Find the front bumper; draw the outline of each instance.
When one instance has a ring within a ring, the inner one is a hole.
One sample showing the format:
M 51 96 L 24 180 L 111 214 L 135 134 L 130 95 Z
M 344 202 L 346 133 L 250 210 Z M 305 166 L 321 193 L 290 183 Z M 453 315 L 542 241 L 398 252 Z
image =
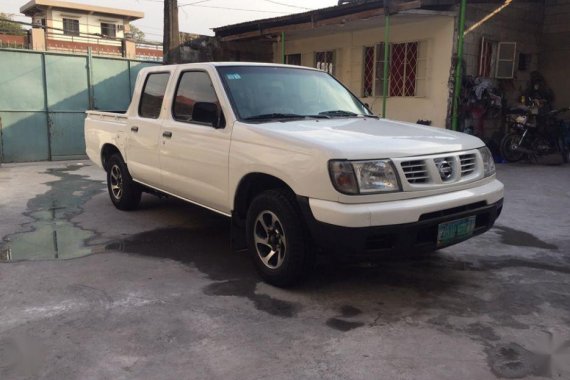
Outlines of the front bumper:
M 465 198 L 458 206 L 449 200 L 458 199 L 458 194 L 451 193 L 423 199 L 424 207 L 412 207 L 417 200 L 388 202 L 379 205 L 385 208 L 388 215 L 366 212 L 364 219 L 356 217 L 357 213 L 349 214 L 348 219 L 338 219 L 346 225 L 333 224 L 317 219 L 313 212 L 311 199 L 299 197 L 299 202 L 301 210 L 314 242 L 327 253 L 340 257 L 352 257 L 370 259 L 384 254 L 431 251 L 458 243 L 467 239 L 454 241 L 444 246 L 437 246 L 438 224 L 476 215 L 476 225 L 472 236 L 479 235 L 490 229 L 502 211 L 503 201 L 503 187 L 499 181 L 495 181 L 483 191 L 487 196 L 476 197 L 471 190 L 471 197 Z M 359 225 L 375 219 L 379 221 L 393 219 L 392 224 L 371 224 Z M 443 196 L 447 198 L 446 207 L 437 201 Z M 399 222 L 406 218 L 417 218 L 413 221 Z M 352 206 L 359 207 L 363 205 L 341 205 L 341 207 Z M 379 203 L 367 206 L 374 209 Z M 399 212 L 394 203 L 400 206 Z M 493 191 L 487 192 L 492 187 Z

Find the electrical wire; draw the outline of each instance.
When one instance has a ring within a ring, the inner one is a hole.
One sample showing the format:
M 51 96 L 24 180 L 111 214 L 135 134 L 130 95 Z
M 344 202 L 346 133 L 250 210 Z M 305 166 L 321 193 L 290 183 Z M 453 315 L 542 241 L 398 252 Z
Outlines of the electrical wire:
M 200 0 L 190 3 L 184 4 L 180 4 L 179 3 L 178 8 L 181 8 L 187 6 L 193 6 L 202 3 L 207 2 L 212 0 Z
M 217 9 L 221 9 L 239 11 L 256 12 L 261 13 L 282 14 L 286 14 L 289 12 L 279 12 L 275 11 L 257 10 L 251 9 L 237 8 L 218 6 L 198 5 L 191 4 L 187 4 L 185 5 L 191 6 L 205 8 Z
M 311 8 L 310 8 L 288 4 L 285 3 L 272 0 L 263 0 L 263 1 L 274 4 L 282 6 L 294 8 L 299 9 L 307 10 L 311 10 Z

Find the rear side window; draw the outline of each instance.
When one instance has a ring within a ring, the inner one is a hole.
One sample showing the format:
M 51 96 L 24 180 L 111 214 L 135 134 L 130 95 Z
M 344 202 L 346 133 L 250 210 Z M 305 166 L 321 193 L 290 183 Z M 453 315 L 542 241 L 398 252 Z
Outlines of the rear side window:
M 176 93 L 175 101 L 173 107 L 173 116 L 175 120 L 186 122 L 191 122 L 194 108 L 194 104 L 202 102 L 215 103 L 219 105 L 217 97 L 210 78 L 206 72 L 196 71 L 192 71 L 183 73 L 180 79 Z
M 169 73 L 157 73 L 153 74 L 148 74 L 141 97 L 139 108 L 139 117 L 157 119 L 159 116 L 166 89 L 170 75 Z

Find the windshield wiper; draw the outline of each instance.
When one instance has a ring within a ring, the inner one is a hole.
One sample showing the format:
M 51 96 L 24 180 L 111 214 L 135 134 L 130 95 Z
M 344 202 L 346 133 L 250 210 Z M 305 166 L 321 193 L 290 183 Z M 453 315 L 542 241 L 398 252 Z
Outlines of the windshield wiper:
M 249 121 L 263 120 L 286 119 L 295 119 L 316 118 L 320 118 L 318 119 L 327 118 L 331 117 L 327 115 L 306 115 L 287 113 L 270 113 L 266 114 L 263 114 L 251 116 L 243 119 Z
M 365 117 L 378 118 L 377 117 L 373 115 L 359 114 L 353 112 L 342 110 L 330 110 L 332 111 L 328 111 L 320 112 L 319 115 L 325 115 L 331 117 L 358 117 L 360 116 Z

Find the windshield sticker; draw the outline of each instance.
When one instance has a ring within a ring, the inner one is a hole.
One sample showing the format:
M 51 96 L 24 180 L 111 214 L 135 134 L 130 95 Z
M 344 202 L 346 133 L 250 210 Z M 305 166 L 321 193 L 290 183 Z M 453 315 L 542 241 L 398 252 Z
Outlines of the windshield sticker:
M 241 79 L 241 76 L 239 74 L 235 73 L 236 74 L 226 74 L 226 77 L 230 80 L 236 80 Z

